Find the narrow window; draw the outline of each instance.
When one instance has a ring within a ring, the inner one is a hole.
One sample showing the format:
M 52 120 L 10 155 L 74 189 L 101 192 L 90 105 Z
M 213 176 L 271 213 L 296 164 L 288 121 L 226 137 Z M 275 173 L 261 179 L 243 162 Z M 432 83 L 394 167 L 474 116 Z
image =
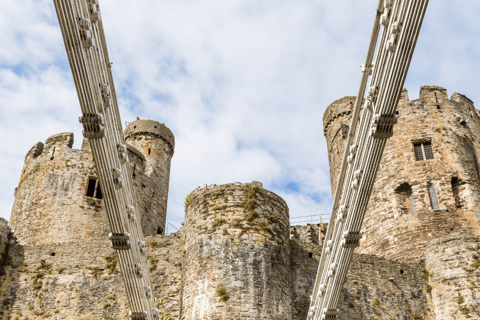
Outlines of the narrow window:
M 97 179 L 97 185 L 95 197 L 98 199 L 102 199 L 103 197 L 100 186 L 100 184 Z
M 103 196 L 98 179 L 94 178 L 90 178 L 92 179 L 89 179 L 86 196 L 90 197 L 94 197 L 98 199 L 102 199 L 104 197 Z
M 95 193 L 96 181 L 96 179 L 89 179 L 88 185 L 87 192 L 86 196 L 91 197 L 93 197 Z
M 432 209 L 434 210 L 438 210 L 439 208 L 438 201 L 435 189 L 432 185 L 429 185 L 428 188 L 428 192 Z
M 452 177 L 451 182 L 452 191 L 455 202 L 456 209 L 457 208 L 461 208 L 460 193 L 459 186 L 460 188 L 460 182 L 458 178 L 456 177 Z
M 416 214 L 416 209 L 415 205 L 414 196 L 413 192 L 410 192 L 409 199 L 411 210 L 413 214 Z
M 51 160 L 55 159 L 54 158 L 55 151 L 56 147 L 54 147 L 52 151 L 52 153 L 50 159 Z
M 427 142 L 423 143 L 418 143 L 414 144 L 414 150 L 416 161 L 430 160 L 435 158 L 434 157 L 431 142 Z
M 134 164 L 132 176 L 135 178 L 136 174 L 136 164 Z
M 150 147 L 148 150 L 148 155 L 150 155 L 151 151 Z
M 312 258 L 313 257 L 313 253 L 311 251 L 309 254 L 309 258 Z
M 347 138 L 349 130 L 349 127 L 347 125 L 343 124 L 342 124 L 340 129 L 343 137 L 344 139 Z

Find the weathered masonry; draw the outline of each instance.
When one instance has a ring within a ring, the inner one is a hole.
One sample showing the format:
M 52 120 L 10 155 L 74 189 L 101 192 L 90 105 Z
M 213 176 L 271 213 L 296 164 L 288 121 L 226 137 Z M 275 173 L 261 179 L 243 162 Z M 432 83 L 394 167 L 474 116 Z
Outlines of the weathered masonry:
M 27 153 L 18 186 L 15 191 L 15 200 L 11 216 L 10 225 L 19 243 L 24 244 L 38 244 L 59 243 L 75 241 L 89 241 L 106 237 L 110 231 L 107 221 L 103 198 L 88 139 L 84 139 L 81 149 L 72 149 L 74 138 L 73 133 L 61 133 L 50 137 L 44 143 L 39 142 Z M 147 235 L 164 234 L 167 205 L 170 163 L 174 148 L 174 137 L 170 130 L 159 122 L 148 120 L 137 120 L 131 123 L 132 131 L 126 131 L 127 152 L 141 219 L 143 233 Z M 135 129 L 137 124 L 141 131 Z
M 409 101 L 407 90 L 403 91 L 397 110 L 399 122 L 395 127 L 393 137 L 388 140 L 381 163 L 363 225 L 363 231 L 366 236 L 357 252 L 373 254 L 395 260 L 407 262 L 424 260 L 426 247 L 433 240 L 452 235 L 479 235 L 479 189 L 480 183 L 479 150 L 480 119 L 472 101 L 463 95 L 454 93 L 449 100 L 446 89 L 434 86 L 423 86 L 420 90 L 419 100 Z M 346 97 L 335 102 L 328 107 L 324 116 L 324 128 L 328 146 L 332 188 L 334 188 L 342 158 L 345 138 L 343 133 L 348 130 L 348 124 L 354 97 Z

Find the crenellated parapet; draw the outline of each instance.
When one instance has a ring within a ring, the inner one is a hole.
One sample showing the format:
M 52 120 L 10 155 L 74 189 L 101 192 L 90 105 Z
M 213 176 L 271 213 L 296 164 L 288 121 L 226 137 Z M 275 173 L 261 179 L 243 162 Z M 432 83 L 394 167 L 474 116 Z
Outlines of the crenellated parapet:
M 105 206 L 88 138 L 83 140 L 81 149 L 73 149 L 74 133 L 67 132 L 51 136 L 43 143 L 37 142 L 26 155 L 18 186 L 15 191 L 15 199 L 11 216 L 10 224 L 20 244 L 37 244 L 60 243 L 76 241 L 88 241 L 106 238 L 111 229 L 106 216 Z M 173 153 L 174 140 L 170 130 L 156 121 L 138 120 L 133 122 L 140 125 L 135 135 L 129 135 L 127 139 L 127 151 L 134 187 L 138 201 L 141 222 L 144 235 L 164 234 L 165 227 L 171 157 Z M 150 132 L 154 135 L 142 136 L 140 132 Z M 159 134 L 170 142 L 155 138 Z
M 409 100 L 407 89 L 403 89 L 397 108 L 398 123 L 394 127 L 394 134 L 387 142 L 363 224 L 364 240 L 357 251 L 360 253 L 373 254 L 400 261 L 418 261 L 423 259 L 427 245 L 433 240 L 456 234 L 475 234 L 479 233 L 480 209 L 480 142 L 476 137 L 480 136 L 480 120 L 472 101 L 463 95 L 454 93 L 449 100 L 447 89 L 437 86 L 422 86 L 417 100 Z M 343 98 L 327 109 L 324 118 L 332 119 L 325 128 L 328 148 L 332 188 L 334 190 L 342 161 L 345 142 L 341 128 L 349 122 L 349 113 L 334 112 L 348 109 L 348 98 Z M 335 118 L 329 117 L 330 113 L 340 115 Z

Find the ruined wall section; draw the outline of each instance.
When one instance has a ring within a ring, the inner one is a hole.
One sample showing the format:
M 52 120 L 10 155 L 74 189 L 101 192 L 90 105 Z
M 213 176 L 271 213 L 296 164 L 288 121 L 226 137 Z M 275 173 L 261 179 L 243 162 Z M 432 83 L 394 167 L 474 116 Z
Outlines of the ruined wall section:
M 480 318 L 480 237 L 468 235 L 469 236 L 454 236 L 434 241 L 428 248 L 426 254 L 426 272 L 429 277 L 429 289 L 431 292 L 433 309 L 436 319 L 449 320 L 453 320 L 476 319 Z
M 129 309 L 123 281 L 115 251 L 111 249 L 109 240 L 93 241 L 47 244 L 43 245 L 22 245 L 17 243 L 10 246 L 7 265 L 0 279 L 0 319 L 41 319 L 48 318 L 53 320 L 68 319 L 90 320 L 95 319 L 126 319 Z M 183 235 L 179 232 L 168 236 L 146 237 L 147 251 L 155 296 L 161 319 L 179 319 L 181 276 L 182 247 Z
M 83 149 L 77 150 L 72 148 L 74 138 L 72 133 L 61 133 L 49 137 L 44 144 L 39 142 L 27 153 L 18 186 L 15 192 L 15 199 L 11 215 L 10 226 L 20 244 L 41 244 L 57 242 L 88 241 L 100 238 L 107 235 L 109 228 L 105 214 L 103 200 L 86 196 L 87 188 L 90 177 L 96 177 L 96 174 L 91 152 Z
M 340 315 L 337 319 L 346 320 L 368 320 L 415 319 L 434 320 L 432 307 L 429 303 L 429 289 L 423 263 L 402 263 L 391 261 L 372 255 L 354 254 L 347 277 L 339 305 Z M 291 250 L 291 266 L 293 293 L 293 320 L 305 320 L 307 316 L 310 300 L 317 273 L 322 248 L 313 241 L 305 241 L 301 238 L 292 238 L 290 242 Z M 311 225 L 310 228 L 318 228 L 318 225 Z
M 479 173 L 478 160 L 480 145 L 476 138 L 480 133 L 479 118 L 471 100 L 459 94 L 454 94 L 449 100 L 445 88 L 433 86 L 423 86 L 420 91 L 420 100 L 409 101 L 407 90 L 403 90 L 397 109 L 398 123 L 394 128 L 394 135 L 387 142 L 365 217 L 362 230 L 367 235 L 357 252 L 382 256 L 393 260 L 406 261 L 420 261 L 424 256 L 426 246 L 433 240 L 453 234 L 479 234 Z M 335 129 L 347 121 L 348 112 L 334 119 L 327 126 L 326 134 L 329 150 L 343 150 L 344 141 L 333 137 Z M 416 161 L 414 144 L 420 145 L 425 153 L 425 145 L 431 145 L 433 159 Z M 336 181 L 341 161 L 330 156 L 332 183 Z M 438 209 L 432 205 L 429 190 L 435 194 L 438 204 Z M 329 107 L 333 112 L 336 107 Z M 330 112 L 328 108 L 325 116 Z
M 282 198 L 262 187 L 261 183 L 253 182 L 249 184 L 234 183 L 230 184 L 205 186 L 196 189 L 186 198 L 185 235 L 185 253 L 183 267 L 183 292 L 181 318 L 186 320 L 215 319 L 267 319 L 285 320 L 292 319 L 292 295 L 290 283 L 289 227 L 289 218 L 288 207 Z
M 132 162 L 132 172 L 134 185 L 137 191 L 137 202 L 144 215 L 142 222 L 143 231 L 145 235 L 164 234 L 165 230 L 168 196 L 171 161 L 174 152 L 175 142 L 173 133 L 163 124 L 156 121 L 148 120 L 135 120 L 127 125 L 124 131 L 126 142 L 141 152 L 145 157 L 145 165 L 141 168 Z
M 312 224 L 302 225 L 290 226 L 290 239 L 306 243 L 310 243 L 314 245 L 323 245 L 323 244 L 328 226 L 328 223 L 322 223 L 318 224 Z

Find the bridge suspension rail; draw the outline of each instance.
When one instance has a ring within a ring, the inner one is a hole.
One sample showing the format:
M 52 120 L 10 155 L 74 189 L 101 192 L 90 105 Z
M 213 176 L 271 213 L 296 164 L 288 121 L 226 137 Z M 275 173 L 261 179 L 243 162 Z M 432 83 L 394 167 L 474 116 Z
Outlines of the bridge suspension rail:
M 361 229 L 362 224 L 386 142 L 393 134 L 393 127 L 397 122 L 396 109 L 417 41 L 429 0 L 379 0 L 370 41 L 365 62 L 362 66 L 362 76 L 360 86 L 356 100 L 341 168 L 334 196 L 331 216 L 326 235 L 310 305 L 307 320 L 315 320 L 336 319 L 339 313 L 338 304 L 354 250 L 359 244 L 363 236 Z M 367 90 L 368 78 L 372 76 Z
M 54 0 L 55 7 L 74 80 L 82 113 L 78 119 L 83 126 L 83 135 L 89 139 L 95 165 L 104 199 L 110 230 L 109 239 L 117 253 L 119 265 L 121 270 L 131 311 L 129 313 L 130 318 L 136 320 L 144 319 L 153 320 L 159 318 L 159 312 L 155 306 L 145 245 L 136 198 L 134 193 L 130 167 L 120 117 L 111 69 L 112 64 L 109 59 L 98 0 Z

